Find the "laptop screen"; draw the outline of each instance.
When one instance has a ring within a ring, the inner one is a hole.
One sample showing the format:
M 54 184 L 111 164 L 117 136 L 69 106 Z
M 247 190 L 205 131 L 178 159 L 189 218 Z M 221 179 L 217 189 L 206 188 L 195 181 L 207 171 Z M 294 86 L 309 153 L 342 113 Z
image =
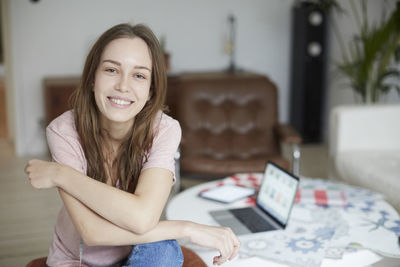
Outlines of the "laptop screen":
M 299 183 L 299 179 L 296 177 L 283 170 L 271 162 L 268 162 L 265 170 L 263 179 L 257 198 L 257 205 L 269 214 L 273 216 L 276 220 L 285 226 L 289 218 L 290 212 L 293 205 Z

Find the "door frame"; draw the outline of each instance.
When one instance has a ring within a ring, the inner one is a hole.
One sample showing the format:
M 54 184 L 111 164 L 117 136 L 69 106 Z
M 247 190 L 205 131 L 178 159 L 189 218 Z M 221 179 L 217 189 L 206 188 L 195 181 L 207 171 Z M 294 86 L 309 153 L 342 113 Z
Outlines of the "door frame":
M 10 5 L 10 0 L 0 0 L 1 10 L 1 24 L 2 40 L 3 54 L 5 74 L 4 78 L 6 95 L 6 99 L 7 125 L 8 133 L 7 140 L 13 144 L 13 148 L 15 152 L 15 140 L 14 139 L 16 135 L 15 124 L 16 113 L 15 112 L 15 92 L 13 75 L 12 52 L 11 30 Z

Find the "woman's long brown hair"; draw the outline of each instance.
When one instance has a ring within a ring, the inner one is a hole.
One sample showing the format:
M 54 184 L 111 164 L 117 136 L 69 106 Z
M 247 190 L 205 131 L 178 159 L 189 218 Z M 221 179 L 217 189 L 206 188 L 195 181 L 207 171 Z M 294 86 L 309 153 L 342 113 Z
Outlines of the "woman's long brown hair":
M 157 38 L 149 28 L 141 24 L 134 25 L 124 24 L 120 24 L 111 28 L 102 34 L 91 49 L 87 57 L 80 82 L 75 92 L 72 97 L 72 105 L 74 112 L 74 118 L 76 127 L 87 161 L 87 175 L 92 178 L 102 182 L 107 182 L 105 150 L 105 135 L 101 129 L 100 117 L 100 113 L 96 105 L 93 91 L 92 91 L 95 79 L 95 74 L 99 65 L 100 59 L 105 47 L 113 40 L 121 38 L 140 38 L 145 41 L 149 49 L 152 61 L 152 75 L 150 91 L 150 98 L 141 111 L 137 114 L 132 128 L 122 143 L 112 164 L 113 169 L 117 171 L 111 172 L 117 177 L 112 177 L 114 182 L 118 181 L 122 189 L 126 191 L 130 191 L 135 189 L 143 164 L 147 160 L 146 156 L 151 147 L 154 135 L 154 126 L 157 114 L 159 110 L 163 110 L 166 91 L 166 72 L 163 54 Z M 129 188 L 131 183 L 134 188 Z

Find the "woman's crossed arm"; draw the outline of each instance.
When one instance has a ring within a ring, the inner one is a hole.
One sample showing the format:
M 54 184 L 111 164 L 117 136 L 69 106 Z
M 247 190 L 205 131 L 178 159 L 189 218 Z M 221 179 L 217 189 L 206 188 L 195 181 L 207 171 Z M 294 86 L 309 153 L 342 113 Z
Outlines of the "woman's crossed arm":
M 173 179 L 170 171 L 159 168 L 151 168 L 143 171 L 140 177 L 134 194 L 130 193 L 124 191 L 93 179 L 78 171 L 71 167 L 54 162 L 50 162 L 38 160 L 31 160 L 26 167 L 26 171 L 31 181 L 32 186 L 39 189 L 57 187 L 61 189 L 69 194 L 105 219 L 122 228 L 135 233 L 140 234 L 148 231 L 154 227 L 158 222 L 169 195 Z M 69 203 L 65 203 L 69 211 L 74 207 L 69 207 Z
M 103 210 L 107 208 L 119 210 L 119 206 L 114 205 L 107 197 L 116 197 L 115 192 L 121 192 L 130 194 L 107 185 L 96 181 L 80 173 L 69 167 L 56 163 L 37 160 L 31 160 L 25 169 L 34 188 L 51 188 L 57 186 L 60 194 L 74 224 L 84 241 L 88 245 L 123 245 L 145 243 L 171 239 L 189 238 L 190 241 L 199 245 L 216 249 L 220 252 L 219 256 L 214 257 L 214 264 L 220 264 L 235 257 L 239 249 L 240 245 L 239 241 L 229 228 L 208 226 L 185 221 L 159 221 L 159 216 L 156 205 L 153 208 L 157 214 L 153 218 L 157 218 L 156 222 L 142 231 L 131 231 L 129 227 L 125 228 L 120 226 L 108 219 L 95 209 Z M 146 178 L 148 182 L 155 182 L 146 176 L 163 169 L 149 169 L 144 171 L 141 178 Z M 63 175 L 74 175 L 74 182 L 63 184 L 64 180 Z M 136 214 L 144 216 L 140 211 L 149 207 L 139 205 L 140 201 L 138 200 Z M 107 216 L 118 218 L 120 211 L 107 213 Z M 89 182 L 95 182 L 94 184 L 99 186 L 89 190 L 86 186 L 93 184 Z M 138 186 L 139 194 L 143 194 L 147 189 L 140 189 L 140 179 Z M 146 188 L 145 183 L 142 183 L 142 188 Z M 81 196 L 80 194 L 88 194 L 88 196 Z M 166 199 L 168 195 L 161 197 Z M 156 189 L 155 193 L 160 194 Z M 73 191 L 73 195 L 68 190 Z M 133 216 L 131 220 L 136 220 Z M 91 179 L 86 182 L 85 179 Z M 153 183 L 153 187 L 157 187 Z M 81 199 L 75 196 L 80 196 Z

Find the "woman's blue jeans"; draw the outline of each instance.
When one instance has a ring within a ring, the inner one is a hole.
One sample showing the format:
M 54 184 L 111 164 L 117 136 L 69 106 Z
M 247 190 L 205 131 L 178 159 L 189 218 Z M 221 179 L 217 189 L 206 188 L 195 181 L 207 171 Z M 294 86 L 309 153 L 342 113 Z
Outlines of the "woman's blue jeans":
M 120 267 L 181 267 L 183 263 L 183 256 L 182 251 L 180 246 L 176 240 L 166 240 L 164 241 L 155 242 L 151 243 L 141 244 L 133 246 L 132 252 L 130 254 Z M 46 267 L 50 267 L 47 264 Z
M 141 244 L 133 246 L 132 252 L 131 253 L 126 260 L 122 265 L 122 267 L 148 267 L 152 266 L 157 267 L 181 267 L 183 263 L 183 255 L 180 246 L 176 240 L 167 240 L 151 243 Z

